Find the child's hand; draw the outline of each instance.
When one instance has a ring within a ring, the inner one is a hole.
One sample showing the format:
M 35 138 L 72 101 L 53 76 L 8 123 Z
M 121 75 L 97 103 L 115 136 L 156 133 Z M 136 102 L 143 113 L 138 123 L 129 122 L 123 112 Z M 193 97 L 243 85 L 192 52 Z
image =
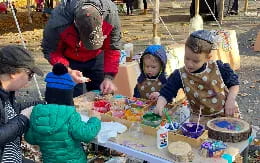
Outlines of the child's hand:
M 159 95 L 157 102 L 156 107 L 154 111 L 155 114 L 160 114 L 158 115 L 163 116 L 163 111 L 164 107 L 167 103 L 166 99 L 164 97 L 160 96 Z
M 88 116 L 91 117 L 95 117 L 101 120 L 101 113 L 100 113 L 97 111 L 93 110 L 89 110 L 88 112 Z
M 157 100 L 160 94 L 159 92 L 152 92 L 149 97 L 150 100 L 155 101 Z
M 225 115 L 228 116 L 233 116 L 235 115 L 233 114 L 238 112 L 238 107 L 235 100 L 233 99 L 227 99 L 225 105 Z
M 228 116 L 232 116 L 233 116 L 233 118 L 235 113 L 239 113 L 238 105 L 237 104 L 235 100 L 237 95 L 239 91 L 239 85 L 234 85 L 236 86 L 233 86 L 229 88 L 229 92 L 227 96 L 227 99 L 225 105 L 225 115 Z
M 156 109 L 155 107 L 154 112 L 156 114 L 160 114 L 158 115 L 163 116 L 163 107 L 157 107 L 156 105 Z

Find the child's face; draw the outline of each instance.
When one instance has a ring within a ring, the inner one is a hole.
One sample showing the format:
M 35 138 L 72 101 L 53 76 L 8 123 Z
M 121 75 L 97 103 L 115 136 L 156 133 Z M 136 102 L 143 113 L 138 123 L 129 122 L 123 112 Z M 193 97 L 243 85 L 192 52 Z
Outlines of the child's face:
M 155 60 L 156 59 L 148 58 L 144 58 L 143 62 L 144 66 L 144 73 L 150 77 L 152 77 L 158 75 L 159 71 L 160 73 L 161 67 L 161 63 Z
M 196 71 L 203 66 L 204 63 L 208 61 L 211 57 L 211 55 L 209 54 L 207 54 L 203 52 L 198 54 L 193 52 L 189 47 L 185 46 L 185 52 L 184 61 L 185 67 L 188 72 L 194 72 Z
M 8 88 L 8 91 L 16 91 L 24 87 L 31 79 L 33 75 L 33 73 L 28 69 L 21 69 L 20 71 L 13 74 L 10 74 L 10 84 Z

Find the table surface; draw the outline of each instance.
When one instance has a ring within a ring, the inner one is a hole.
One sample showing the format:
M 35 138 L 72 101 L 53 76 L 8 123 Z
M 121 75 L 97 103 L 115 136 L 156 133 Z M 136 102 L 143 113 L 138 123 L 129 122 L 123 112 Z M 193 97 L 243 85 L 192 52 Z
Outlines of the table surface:
M 102 144 L 95 142 L 94 143 L 113 149 L 124 153 L 134 157 L 148 161 L 151 163 L 159 163 L 157 162 L 164 163 L 173 162 L 175 161 L 171 158 L 167 148 L 159 150 L 156 146 L 156 138 L 153 136 L 149 135 L 145 135 L 142 137 L 136 138 L 132 136 L 131 136 L 129 132 L 125 132 L 125 133 L 118 135 L 118 137 L 103 144 Z M 251 141 L 255 138 L 256 134 L 256 130 L 253 129 L 253 131 L 251 137 L 247 140 L 237 143 L 227 143 L 228 147 L 225 151 L 225 154 L 230 154 L 232 157 L 232 161 L 234 161 L 237 154 L 241 153 L 244 149 L 248 147 Z M 194 158 L 193 162 L 196 163 L 214 162 L 219 163 L 224 163 L 229 162 L 225 159 L 221 158 L 205 158 L 200 156 L 198 152 L 198 149 L 193 148 Z
M 156 163 L 160 162 L 161 163 L 173 162 L 175 161 L 171 158 L 167 148 L 159 150 L 156 146 L 156 137 L 149 135 L 145 135 L 142 137 L 134 138 L 127 130 L 125 133 L 118 135 L 115 139 L 105 142 L 107 143 L 101 144 L 96 141 L 93 141 L 93 143 L 101 145 L 118 151 L 140 159 L 148 161 L 151 163 Z M 256 136 L 257 128 L 253 126 L 252 127 L 252 135 L 248 138 L 250 139 L 237 143 L 225 143 L 229 146 L 228 147 L 225 152 L 225 154 L 228 154 L 232 156 L 232 161 L 234 161 L 237 154 L 241 153 L 246 149 Z M 205 158 L 200 156 L 198 150 L 198 149 L 193 148 L 194 158 L 193 162 L 196 163 L 217 162 L 216 163 L 228 162 L 228 161 L 222 158 Z

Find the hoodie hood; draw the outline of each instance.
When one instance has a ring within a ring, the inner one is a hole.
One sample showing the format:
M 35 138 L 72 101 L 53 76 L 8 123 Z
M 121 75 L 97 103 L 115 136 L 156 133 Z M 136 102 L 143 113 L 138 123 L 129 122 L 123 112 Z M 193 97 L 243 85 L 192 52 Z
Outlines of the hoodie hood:
M 30 126 L 33 130 L 33 131 L 38 133 L 44 136 L 45 135 L 51 135 L 55 133 L 61 129 L 65 124 L 67 124 L 71 116 L 75 111 L 75 107 L 74 106 L 70 106 L 53 104 L 46 104 L 48 105 L 39 104 L 34 107 L 31 114 L 30 121 Z
M 145 74 L 143 68 L 143 57 L 147 54 L 149 54 L 156 57 L 161 61 L 162 67 L 162 71 L 159 76 L 156 76 L 158 77 L 155 77 L 160 79 L 161 78 L 160 76 L 163 76 L 165 79 L 165 70 L 167 61 L 167 57 L 166 52 L 163 46 L 159 45 L 151 45 L 147 47 L 144 52 L 141 58 L 140 59 L 140 66 L 141 74 L 139 80 L 139 82 L 141 82 L 140 80 L 144 79 L 145 78 Z

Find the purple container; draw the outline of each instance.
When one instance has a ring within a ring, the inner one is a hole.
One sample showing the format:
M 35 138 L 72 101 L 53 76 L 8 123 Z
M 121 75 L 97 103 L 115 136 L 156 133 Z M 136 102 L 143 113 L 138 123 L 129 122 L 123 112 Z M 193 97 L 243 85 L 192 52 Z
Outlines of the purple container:
M 184 123 L 181 128 L 183 135 L 188 137 L 195 138 L 199 137 L 201 134 L 202 136 L 202 134 L 204 130 L 204 126 L 199 124 L 199 126 L 197 131 L 196 133 L 197 123 L 191 122 L 187 122 L 189 123 Z

